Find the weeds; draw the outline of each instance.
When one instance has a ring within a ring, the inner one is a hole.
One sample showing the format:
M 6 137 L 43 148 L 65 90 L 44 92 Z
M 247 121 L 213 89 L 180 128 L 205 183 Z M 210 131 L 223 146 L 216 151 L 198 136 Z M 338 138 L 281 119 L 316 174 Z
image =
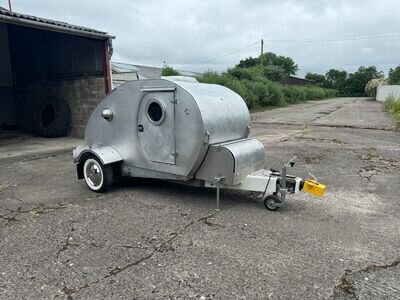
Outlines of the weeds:
M 384 103 L 384 107 L 386 111 L 390 112 L 397 121 L 400 121 L 400 99 L 396 99 L 392 96 L 389 96 Z

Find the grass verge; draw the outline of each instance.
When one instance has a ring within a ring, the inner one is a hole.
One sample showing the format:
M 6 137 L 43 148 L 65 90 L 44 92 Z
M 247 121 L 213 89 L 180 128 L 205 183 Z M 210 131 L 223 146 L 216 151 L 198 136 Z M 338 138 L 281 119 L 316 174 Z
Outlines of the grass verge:
M 398 121 L 400 121 L 400 99 L 396 99 L 393 97 L 388 97 L 384 103 L 384 107 L 386 111 L 390 112 L 394 118 Z

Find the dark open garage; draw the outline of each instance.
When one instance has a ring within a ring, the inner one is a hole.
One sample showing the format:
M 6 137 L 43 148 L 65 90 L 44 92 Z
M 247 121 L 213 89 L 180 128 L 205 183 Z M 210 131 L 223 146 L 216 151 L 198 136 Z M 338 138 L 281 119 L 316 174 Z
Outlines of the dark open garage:
M 56 137 L 69 135 L 82 138 L 86 123 L 92 111 L 97 104 L 111 89 L 110 66 L 110 59 L 112 52 L 112 46 L 111 41 L 114 37 L 103 32 L 88 28 L 17 13 L 0 8 L 0 133 L 9 132 L 21 132 L 46 137 Z

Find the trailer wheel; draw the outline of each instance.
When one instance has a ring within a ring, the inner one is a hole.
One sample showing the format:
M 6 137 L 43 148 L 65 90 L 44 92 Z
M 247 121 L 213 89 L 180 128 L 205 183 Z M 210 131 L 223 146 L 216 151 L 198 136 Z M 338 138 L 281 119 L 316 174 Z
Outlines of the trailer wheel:
M 106 191 L 108 187 L 112 184 L 113 178 L 113 170 L 111 166 L 104 166 L 97 158 L 93 157 L 88 157 L 84 163 L 83 169 L 83 173 L 85 181 L 88 187 L 93 191 L 98 192 L 102 192 Z
M 278 196 L 274 195 L 268 195 L 264 200 L 264 204 L 267 210 L 274 211 L 278 210 L 279 207 L 274 206 L 275 203 L 280 203 L 281 201 L 281 200 Z

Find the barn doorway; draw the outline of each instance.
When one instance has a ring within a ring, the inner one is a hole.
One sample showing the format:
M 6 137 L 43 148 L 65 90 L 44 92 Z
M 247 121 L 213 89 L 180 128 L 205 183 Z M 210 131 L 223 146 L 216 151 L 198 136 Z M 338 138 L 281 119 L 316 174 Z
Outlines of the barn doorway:
M 66 136 L 83 137 L 84 129 L 92 111 L 101 100 L 111 90 L 111 83 L 109 63 L 112 37 L 103 32 L 69 24 L 10 12 L 0 8 L 0 136 L 6 137 L 18 133 L 44 137 L 59 137 Z

